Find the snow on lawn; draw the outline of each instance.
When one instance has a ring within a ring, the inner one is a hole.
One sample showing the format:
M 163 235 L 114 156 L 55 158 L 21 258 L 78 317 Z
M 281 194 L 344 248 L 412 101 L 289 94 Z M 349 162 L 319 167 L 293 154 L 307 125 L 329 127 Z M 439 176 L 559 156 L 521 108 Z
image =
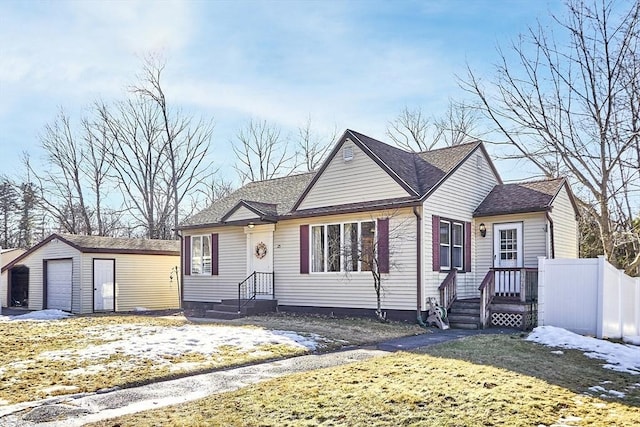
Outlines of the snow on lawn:
M 605 360 L 607 363 L 603 366 L 604 368 L 636 375 L 640 375 L 640 347 L 629 345 L 615 343 L 590 337 L 582 336 L 571 332 L 561 328 L 550 326 L 541 326 L 535 328 L 529 335 L 527 340 L 550 346 L 584 351 L 586 356 L 592 358 Z
M 308 350 L 314 350 L 323 338 L 316 335 L 302 336 L 294 332 L 261 329 L 257 328 L 197 325 L 167 326 L 153 326 L 134 324 L 123 324 L 89 328 L 84 331 L 89 338 L 94 338 L 109 342 L 80 349 L 69 349 L 44 352 L 41 357 L 53 360 L 102 361 L 114 355 L 128 356 L 137 361 L 148 360 L 160 365 L 171 365 L 171 359 L 187 354 L 215 355 L 222 352 L 225 347 L 230 347 L 241 353 L 258 355 L 269 353 L 260 347 L 266 345 L 281 345 Z M 93 369 L 102 370 L 106 367 L 99 365 L 87 367 L 88 372 Z
M 21 315 L 9 316 L 0 316 L 0 321 L 22 321 L 26 320 L 33 321 L 46 321 L 63 319 L 72 316 L 72 314 L 61 310 L 55 309 L 48 309 L 44 310 L 36 311 L 26 313 Z

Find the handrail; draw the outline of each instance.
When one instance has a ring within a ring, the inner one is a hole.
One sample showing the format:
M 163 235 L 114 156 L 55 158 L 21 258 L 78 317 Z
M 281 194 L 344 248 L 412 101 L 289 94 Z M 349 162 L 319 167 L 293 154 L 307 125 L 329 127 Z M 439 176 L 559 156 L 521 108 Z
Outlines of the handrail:
M 485 276 L 479 288 L 481 294 L 480 301 L 480 323 L 482 328 L 485 328 L 487 326 L 489 319 L 489 307 L 495 295 L 495 273 L 494 269 L 490 269 Z
M 440 294 L 440 305 L 448 310 L 456 299 L 457 297 L 457 269 L 452 269 L 448 274 L 441 284 L 438 289 Z
M 502 297 L 519 299 L 523 302 L 529 302 L 537 299 L 537 282 L 538 270 L 534 267 L 495 267 L 490 269 L 495 273 L 495 280 L 496 295 Z
M 270 295 L 273 299 L 275 295 L 274 290 L 275 272 L 259 272 L 255 271 L 238 284 L 238 312 L 240 313 L 243 306 L 249 303 L 250 301 L 255 300 L 257 295 Z

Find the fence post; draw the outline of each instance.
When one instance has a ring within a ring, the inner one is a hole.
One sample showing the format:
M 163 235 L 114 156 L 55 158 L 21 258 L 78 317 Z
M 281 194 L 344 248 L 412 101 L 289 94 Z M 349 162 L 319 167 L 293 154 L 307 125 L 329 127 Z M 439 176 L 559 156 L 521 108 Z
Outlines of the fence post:
M 538 309 L 537 318 L 537 326 L 544 326 L 544 316 L 545 280 L 546 258 L 543 256 L 538 256 L 538 281 L 537 285 L 538 289 L 538 294 L 537 311 Z
M 597 281 L 596 325 L 596 338 L 603 339 L 604 318 L 603 320 L 604 312 L 604 286 L 605 264 L 605 260 L 603 255 L 598 255 L 598 266 L 597 270 L 598 274 Z

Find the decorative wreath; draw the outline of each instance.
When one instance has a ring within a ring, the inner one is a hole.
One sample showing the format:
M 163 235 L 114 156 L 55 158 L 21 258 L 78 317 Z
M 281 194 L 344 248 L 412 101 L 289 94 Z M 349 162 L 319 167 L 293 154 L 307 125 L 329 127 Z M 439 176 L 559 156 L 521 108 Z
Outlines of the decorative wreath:
M 267 247 L 265 243 L 264 242 L 260 242 L 256 245 L 255 250 L 255 254 L 256 258 L 261 259 L 265 257 L 267 253 Z

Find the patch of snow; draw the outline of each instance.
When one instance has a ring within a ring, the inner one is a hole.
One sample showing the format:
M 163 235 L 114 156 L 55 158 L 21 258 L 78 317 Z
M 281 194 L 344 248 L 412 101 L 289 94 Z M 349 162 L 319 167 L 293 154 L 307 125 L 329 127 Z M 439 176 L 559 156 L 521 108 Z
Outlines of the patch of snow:
M 306 337 L 290 331 L 273 331 L 257 328 L 219 326 L 187 325 L 168 327 L 128 324 L 96 328 L 86 331 L 88 336 L 99 338 L 109 342 L 80 349 L 57 350 L 41 353 L 41 357 L 53 360 L 64 360 L 89 361 L 98 362 L 113 356 L 120 356 L 136 360 L 145 359 L 161 365 L 171 365 L 171 359 L 191 352 L 208 356 L 214 356 L 223 352 L 226 346 L 243 353 L 260 354 L 265 350 L 259 348 L 263 345 L 283 345 L 308 350 L 315 350 L 322 337 L 313 334 Z M 74 369 L 75 374 L 89 374 L 98 368 L 93 367 Z M 127 364 L 126 360 L 119 360 L 110 363 Z M 117 366 L 120 370 L 127 366 Z
M 607 392 L 611 395 L 612 395 L 619 398 L 623 398 L 627 395 L 625 393 L 614 390 L 608 390 Z
M 560 350 L 555 350 L 557 351 L 551 351 L 551 354 L 562 355 L 564 354 L 564 352 Z
M 55 309 L 44 309 L 46 310 L 35 311 L 27 313 L 21 315 L 11 316 L 2 316 L 3 318 L 8 317 L 8 320 L 13 321 L 45 321 L 58 320 L 66 318 L 74 315 L 72 314 L 61 310 Z
M 637 345 L 635 346 L 640 346 L 640 336 L 623 336 L 623 341 L 628 344 Z
M 603 365 L 604 368 L 636 375 L 640 375 L 640 347 L 629 345 L 615 343 L 590 337 L 582 336 L 558 327 L 548 326 L 538 326 L 529 335 L 526 340 L 550 346 L 584 351 L 585 356 L 606 361 L 607 363 Z
M 139 312 L 150 311 L 150 310 L 144 307 L 136 307 L 135 306 L 134 311 Z

